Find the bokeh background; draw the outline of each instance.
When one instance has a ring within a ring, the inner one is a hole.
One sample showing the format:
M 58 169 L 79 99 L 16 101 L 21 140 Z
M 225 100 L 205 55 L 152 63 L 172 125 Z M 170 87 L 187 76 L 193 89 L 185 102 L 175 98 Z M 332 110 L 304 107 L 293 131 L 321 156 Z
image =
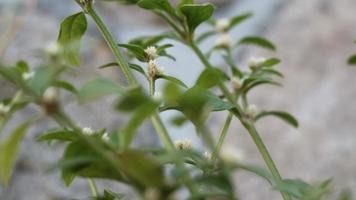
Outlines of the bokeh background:
M 238 49 L 234 54 L 243 68 L 250 56 L 275 56 L 281 58 L 282 62 L 278 67 L 285 74 L 285 79 L 279 80 L 284 84 L 284 88 L 262 87 L 254 91 L 250 96 L 251 101 L 261 109 L 274 109 L 290 111 L 299 119 L 300 129 L 293 129 L 277 119 L 266 119 L 258 123 L 257 127 L 284 177 L 299 178 L 312 182 L 333 178 L 335 194 L 343 188 L 350 188 L 356 195 L 356 68 L 347 66 L 346 61 L 347 57 L 356 51 L 356 46 L 353 42 L 356 37 L 356 0 L 210 0 L 217 5 L 216 18 L 230 17 L 240 13 L 250 11 L 254 13 L 254 17 L 234 30 L 230 35 L 234 41 L 245 35 L 257 35 L 266 37 L 275 43 L 278 48 L 277 52 L 270 52 L 253 47 Z M 70 0 L 0 0 L 0 58 L 3 63 L 12 64 L 19 59 L 27 60 L 33 66 L 41 64 L 43 60 L 41 50 L 57 39 L 60 19 L 81 9 Z M 60 145 L 49 148 L 47 144 L 39 144 L 34 139 L 43 131 L 56 125 L 52 121 L 44 120 L 32 128 L 22 144 L 20 153 L 9 188 L 0 188 L 0 200 L 61 200 L 73 198 L 84 199 L 89 194 L 85 181 L 77 179 L 71 188 L 66 188 L 59 178 L 59 173 L 47 171 L 61 155 L 63 149 Z M 120 6 L 113 3 L 105 3 L 98 0 L 96 6 L 118 40 L 123 43 L 136 36 L 159 33 L 167 29 L 164 24 L 150 13 L 131 7 Z M 113 59 L 100 35 L 90 20 L 89 31 L 82 46 L 82 65 L 78 72 L 67 77 L 77 85 L 81 85 L 87 80 L 99 75 L 121 82 L 120 72 L 113 69 L 98 70 L 98 66 Z M 66 108 L 80 124 L 98 129 L 105 127 L 110 130 L 125 122 L 125 117 L 117 114 L 111 108 L 115 98 L 109 98 L 78 108 L 78 103 L 72 98 L 65 96 Z M 193 85 L 198 74 L 203 68 L 200 62 L 187 47 L 178 44 L 168 51 L 177 57 L 177 63 L 163 59 L 158 62 L 164 66 L 167 73 L 178 77 L 189 85 Z M 257 177 L 248 173 L 240 172 L 236 174 L 236 186 L 242 200 L 280 199 L 279 194 L 272 190 L 268 184 Z M 234 121 L 226 145 L 239 150 L 245 162 L 265 166 L 253 143 L 238 121 Z M 204 148 L 197 139 L 191 124 L 178 129 L 172 126 L 169 131 L 174 139 L 191 138 L 197 148 Z M 4 138 L 13 127 L 38 110 L 38 107 L 30 107 L 15 116 L 0 137 Z M 141 135 L 137 142 L 141 144 L 157 144 L 152 127 L 147 123 L 141 130 Z M 221 128 L 227 113 L 217 113 L 210 116 L 209 124 L 216 133 Z M 12 96 L 14 89 L 0 79 L 0 98 Z M 206 52 L 214 42 L 214 38 L 201 46 Z M 115 184 L 111 186 L 121 191 L 130 191 L 126 186 Z M 164 120 L 168 122 L 176 113 L 163 113 Z M 214 64 L 221 64 L 221 59 L 216 56 L 211 59 Z M 127 199 L 138 199 L 134 194 L 129 194 Z M 208 28 L 203 26 L 200 31 Z

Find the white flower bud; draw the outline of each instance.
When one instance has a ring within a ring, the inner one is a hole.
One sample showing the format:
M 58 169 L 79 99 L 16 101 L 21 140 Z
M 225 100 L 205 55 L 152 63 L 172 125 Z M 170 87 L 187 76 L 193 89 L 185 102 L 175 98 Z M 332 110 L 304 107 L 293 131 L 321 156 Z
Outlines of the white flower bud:
M 52 55 L 51 56 L 59 54 L 60 50 L 60 45 L 56 42 L 51 42 L 45 47 L 45 51 L 48 55 Z
M 22 78 L 25 80 L 29 80 L 33 78 L 34 76 L 34 72 L 32 71 L 28 71 L 30 72 L 25 72 L 22 74 Z
M 230 83 L 231 83 L 232 88 L 236 91 L 240 90 L 242 86 L 242 82 L 239 77 L 235 76 L 234 75 L 231 79 Z
M 6 115 L 11 109 L 11 107 L 7 105 L 5 105 L 2 103 L 0 103 L 0 115 Z
M 160 193 L 160 191 L 158 189 L 154 188 L 147 188 L 144 193 L 144 200 L 159 200 L 161 196 Z
M 164 73 L 164 69 L 162 67 L 158 67 L 157 62 L 156 60 L 150 60 L 148 64 L 148 71 L 149 77 L 154 78 L 158 76 L 163 74 Z
M 266 58 L 262 57 L 251 57 L 248 61 L 248 68 L 249 66 L 252 70 L 253 69 L 262 65 L 266 60 Z
M 109 133 L 107 132 L 106 132 L 102 135 L 102 139 L 105 141 L 109 141 L 110 139 Z
M 254 118 L 256 115 L 258 111 L 258 109 L 256 105 L 252 104 L 250 106 L 249 104 L 246 110 L 246 115 L 250 118 Z
M 216 41 L 216 46 L 223 48 L 229 48 L 231 43 L 231 40 L 229 35 L 227 34 L 224 34 L 220 35 Z
M 149 60 L 154 60 L 157 56 L 157 51 L 156 47 L 152 46 L 147 47 L 144 51 L 145 51 L 145 52 L 148 56 Z
M 187 139 L 183 139 L 185 140 L 177 140 L 174 142 L 176 149 L 181 150 L 191 150 L 192 148 L 192 144 L 191 140 Z
M 88 135 L 89 136 L 94 134 L 94 130 L 92 128 L 88 127 L 84 127 L 82 130 L 82 132 L 84 135 Z
M 206 151 L 206 152 L 203 153 L 203 158 L 207 161 L 211 161 L 212 159 L 212 154 L 211 153 Z
M 54 87 L 50 87 L 46 89 L 43 95 L 43 101 L 46 103 L 52 103 L 57 101 L 58 97 L 58 90 Z
M 216 29 L 221 32 L 225 32 L 230 25 L 230 20 L 226 19 L 221 19 L 217 21 L 216 24 Z
M 244 160 L 244 156 L 243 152 L 239 149 L 228 147 L 227 148 L 223 148 L 220 155 L 222 160 L 227 163 L 236 164 L 240 163 Z

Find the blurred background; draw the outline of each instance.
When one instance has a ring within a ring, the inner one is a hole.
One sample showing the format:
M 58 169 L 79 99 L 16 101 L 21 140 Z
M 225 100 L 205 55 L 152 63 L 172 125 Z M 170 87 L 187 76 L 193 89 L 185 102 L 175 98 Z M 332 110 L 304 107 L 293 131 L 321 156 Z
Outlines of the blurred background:
M 284 178 L 300 178 L 307 181 L 316 182 L 331 178 L 336 192 L 345 187 L 356 193 L 356 69 L 346 65 L 346 58 L 356 51 L 356 46 L 353 42 L 356 38 L 356 0 L 209 0 L 217 5 L 216 18 L 231 17 L 250 10 L 255 16 L 231 32 L 231 36 L 234 41 L 245 35 L 259 35 L 269 39 L 279 48 L 273 53 L 253 47 L 238 49 L 234 55 L 239 61 L 240 66 L 244 67 L 249 56 L 279 57 L 283 62 L 278 66 L 286 78 L 281 80 L 283 88 L 264 86 L 254 91 L 250 96 L 251 102 L 257 105 L 262 110 L 285 110 L 295 115 L 300 123 L 300 128 L 294 129 L 275 118 L 261 120 L 257 126 Z M 41 50 L 46 48 L 57 39 L 60 21 L 65 17 L 81 10 L 72 0 L 0 0 L 0 61 L 10 65 L 21 59 L 28 61 L 33 67 L 43 62 Z M 52 122 L 45 120 L 32 128 L 22 144 L 20 153 L 10 185 L 6 190 L 0 186 L 0 200 L 63 200 L 72 198 L 83 199 L 89 194 L 86 183 L 78 178 L 71 188 L 66 188 L 59 178 L 59 173 L 46 171 L 61 157 L 62 146 L 47 147 L 49 145 L 36 143 L 35 138 L 43 131 L 56 125 Z M 120 42 L 126 42 L 135 36 L 150 35 L 168 30 L 164 24 L 150 13 L 134 7 L 127 7 L 98 0 L 96 6 L 113 33 Z M 114 60 L 90 19 L 89 29 L 82 46 L 82 65 L 78 73 L 68 76 L 76 85 L 80 85 L 99 74 L 117 81 L 121 79 L 120 73 L 114 69 L 99 70 L 98 66 Z M 110 110 L 115 98 L 109 98 L 78 108 L 78 104 L 71 98 L 65 98 L 66 108 L 80 124 L 98 129 L 105 127 L 111 130 L 125 122 L 125 118 Z M 198 74 L 203 68 L 200 62 L 186 46 L 176 44 L 175 48 L 169 49 L 169 53 L 176 56 L 177 62 L 163 59 L 158 60 L 168 74 L 176 76 L 192 87 Z M 280 199 L 280 195 L 272 190 L 268 184 L 254 175 L 240 171 L 236 176 L 236 187 L 242 200 Z M 246 162 L 264 166 L 262 159 L 252 141 L 239 122 L 235 120 L 228 135 L 226 147 L 230 146 L 238 150 Z M 178 129 L 172 126 L 168 128 L 174 139 L 191 138 L 197 148 L 203 148 L 195 136 L 194 129 L 190 124 Z M 38 110 L 38 107 L 31 107 L 16 115 L 0 136 L 0 140 L 16 125 Z M 141 130 L 141 135 L 137 142 L 141 144 L 153 144 L 157 143 L 153 130 L 148 122 Z M 226 113 L 214 113 L 210 118 L 209 124 L 216 133 L 222 128 Z M 1 79 L 0 98 L 12 96 L 15 90 Z M 201 45 L 205 52 L 215 43 L 214 38 Z M 162 115 L 167 123 L 176 113 L 167 112 Z M 218 66 L 223 61 L 216 55 L 211 61 Z M 130 190 L 122 185 L 112 185 L 122 191 Z M 133 193 L 126 199 L 136 199 Z M 202 26 L 198 31 L 203 31 L 209 27 Z

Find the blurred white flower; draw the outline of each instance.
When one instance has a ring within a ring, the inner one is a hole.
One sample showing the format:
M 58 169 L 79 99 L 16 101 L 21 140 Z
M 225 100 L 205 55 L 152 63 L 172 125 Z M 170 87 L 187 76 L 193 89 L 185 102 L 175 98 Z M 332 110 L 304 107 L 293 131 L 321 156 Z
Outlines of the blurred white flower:
M 216 23 L 216 29 L 221 32 L 225 32 L 230 25 L 230 20 L 223 18 L 224 19 L 219 19 Z
M 92 128 L 88 127 L 84 127 L 82 130 L 82 132 L 84 135 L 88 135 L 89 136 L 94 134 L 94 130 Z
M 258 107 L 254 104 L 250 104 L 250 106 L 249 104 L 246 110 L 246 115 L 250 118 L 254 118 L 256 115 L 258 111 Z
M 32 71 L 28 71 L 30 72 L 25 72 L 22 74 L 22 78 L 25 80 L 29 80 L 33 78 L 35 73 Z
M 187 139 L 183 139 L 185 140 L 178 140 L 174 141 L 174 142 L 176 149 L 181 150 L 191 150 L 192 148 L 192 144 L 191 140 Z
M 109 133 L 107 132 L 106 132 L 102 135 L 102 139 L 105 141 L 109 141 L 110 139 Z
M 11 107 L 7 105 L 5 105 L 2 103 L 0 103 L 0 115 L 5 115 L 6 114 L 10 111 Z
M 230 147 L 226 147 L 221 150 L 221 155 L 220 153 L 221 159 L 225 162 L 235 164 L 237 164 L 243 162 L 244 158 L 244 153 L 239 149 Z
M 164 72 L 164 68 L 158 66 L 157 61 L 155 60 L 150 60 L 148 63 L 148 73 L 149 77 L 153 78 L 163 74 Z
M 211 161 L 212 159 L 212 154 L 209 152 L 205 151 L 203 154 L 203 158 L 208 161 Z
M 57 55 L 60 51 L 60 44 L 59 46 L 58 42 L 54 41 L 49 43 L 48 43 L 45 48 L 45 52 L 49 55 Z
M 147 47 L 145 50 L 144 50 L 147 55 L 148 55 L 149 59 L 150 60 L 154 60 L 157 56 L 157 51 L 156 47 L 152 46 Z
M 153 99 L 156 101 L 161 101 L 163 98 L 163 96 L 161 92 L 157 91 L 156 91 L 153 96 Z
M 223 34 L 219 36 L 216 41 L 216 46 L 224 48 L 229 48 L 231 43 L 231 40 L 229 35 L 227 34 Z
M 242 86 L 242 82 L 240 78 L 236 76 L 233 76 L 231 79 L 230 83 L 231 83 L 232 88 L 236 91 L 240 90 Z
M 251 69 L 261 66 L 266 60 L 266 58 L 262 57 L 251 57 L 248 61 L 247 65 L 249 66 L 247 67 L 253 68 Z
M 58 92 L 57 88 L 53 87 L 50 87 L 46 89 L 43 95 L 43 101 L 46 103 L 52 103 L 57 101 L 58 97 Z

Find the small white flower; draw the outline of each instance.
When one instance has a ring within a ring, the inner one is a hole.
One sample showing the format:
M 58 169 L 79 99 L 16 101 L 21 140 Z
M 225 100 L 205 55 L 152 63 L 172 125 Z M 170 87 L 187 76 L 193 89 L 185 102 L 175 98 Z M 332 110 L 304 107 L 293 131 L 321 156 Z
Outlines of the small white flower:
M 0 103 L 0 115 L 5 115 L 6 114 L 10 111 L 11 107 L 7 105 L 5 105 L 2 103 Z
M 46 103 L 52 103 L 57 101 L 58 97 L 58 90 L 54 87 L 50 87 L 46 89 L 43 95 L 43 101 Z
M 240 90 L 242 86 L 242 82 L 240 78 L 236 76 L 233 76 L 231 79 L 230 83 L 231 83 L 232 88 L 236 91 Z
M 22 74 L 22 78 L 25 80 L 29 80 L 33 78 L 35 73 L 32 71 L 28 71 L 30 72 L 25 72 Z
M 266 61 L 266 58 L 262 57 L 251 57 L 248 61 L 247 65 L 252 69 L 260 66 Z
M 102 139 L 105 141 L 109 141 L 110 139 L 109 133 L 107 132 L 106 132 L 102 135 Z
M 56 42 L 50 42 L 45 48 L 45 52 L 50 55 L 57 55 L 60 51 L 60 45 Z
M 84 127 L 82 130 L 82 132 L 84 135 L 88 135 L 89 136 L 94 134 L 94 130 L 92 128 L 88 127 Z
M 164 73 L 164 69 L 161 67 L 159 67 L 156 60 L 150 60 L 148 64 L 148 73 L 151 78 L 152 78 L 156 77 Z
M 216 46 L 224 48 L 229 48 L 231 43 L 231 40 L 229 35 L 227 34 L 224 34 L 220 35 L 216 41 Z
M 203 153 L 203 158 L 208 161 L 211 161 L 212 159 L 212 154 L 211 153 L 206 151 L 206 152 Z
M 191 140 L 187 139 L 183 139 L 185 140 L 177 140 L 174 142 L 176 149 L 181 150 L 191 150 L 192 148 L 192 144 Z
M 248 106 L 246 110 L 246 115 L 250 118 L 254 118 L 256 115 L 258 111 L 258 109 L 256 105 L 252 104 Z
M 147 188 L 144 193 L 144 200 L 159 200 L 161 196 L 160 191 L 158 189 L 154 188 Z
M 230 20 L 226 19 L 221 19 L 217 21 L 216 24 L 216 29 L 221 32 L 225 32 L 228 27 L 230 26 Z
M 152 46 L 147 47 L 145 50 L 144 50 L 147 55 L 148 55 L 149 59 L 150 60 L 154 60 L 157 56 L 157 51 L 156 47 Z
M 234 164 L 241 163 L 244 159 L 244 154 L 240 149 L 229 147 L 225 147 L 227 148 L 223 148 L 220 155 L 223 161 Z

